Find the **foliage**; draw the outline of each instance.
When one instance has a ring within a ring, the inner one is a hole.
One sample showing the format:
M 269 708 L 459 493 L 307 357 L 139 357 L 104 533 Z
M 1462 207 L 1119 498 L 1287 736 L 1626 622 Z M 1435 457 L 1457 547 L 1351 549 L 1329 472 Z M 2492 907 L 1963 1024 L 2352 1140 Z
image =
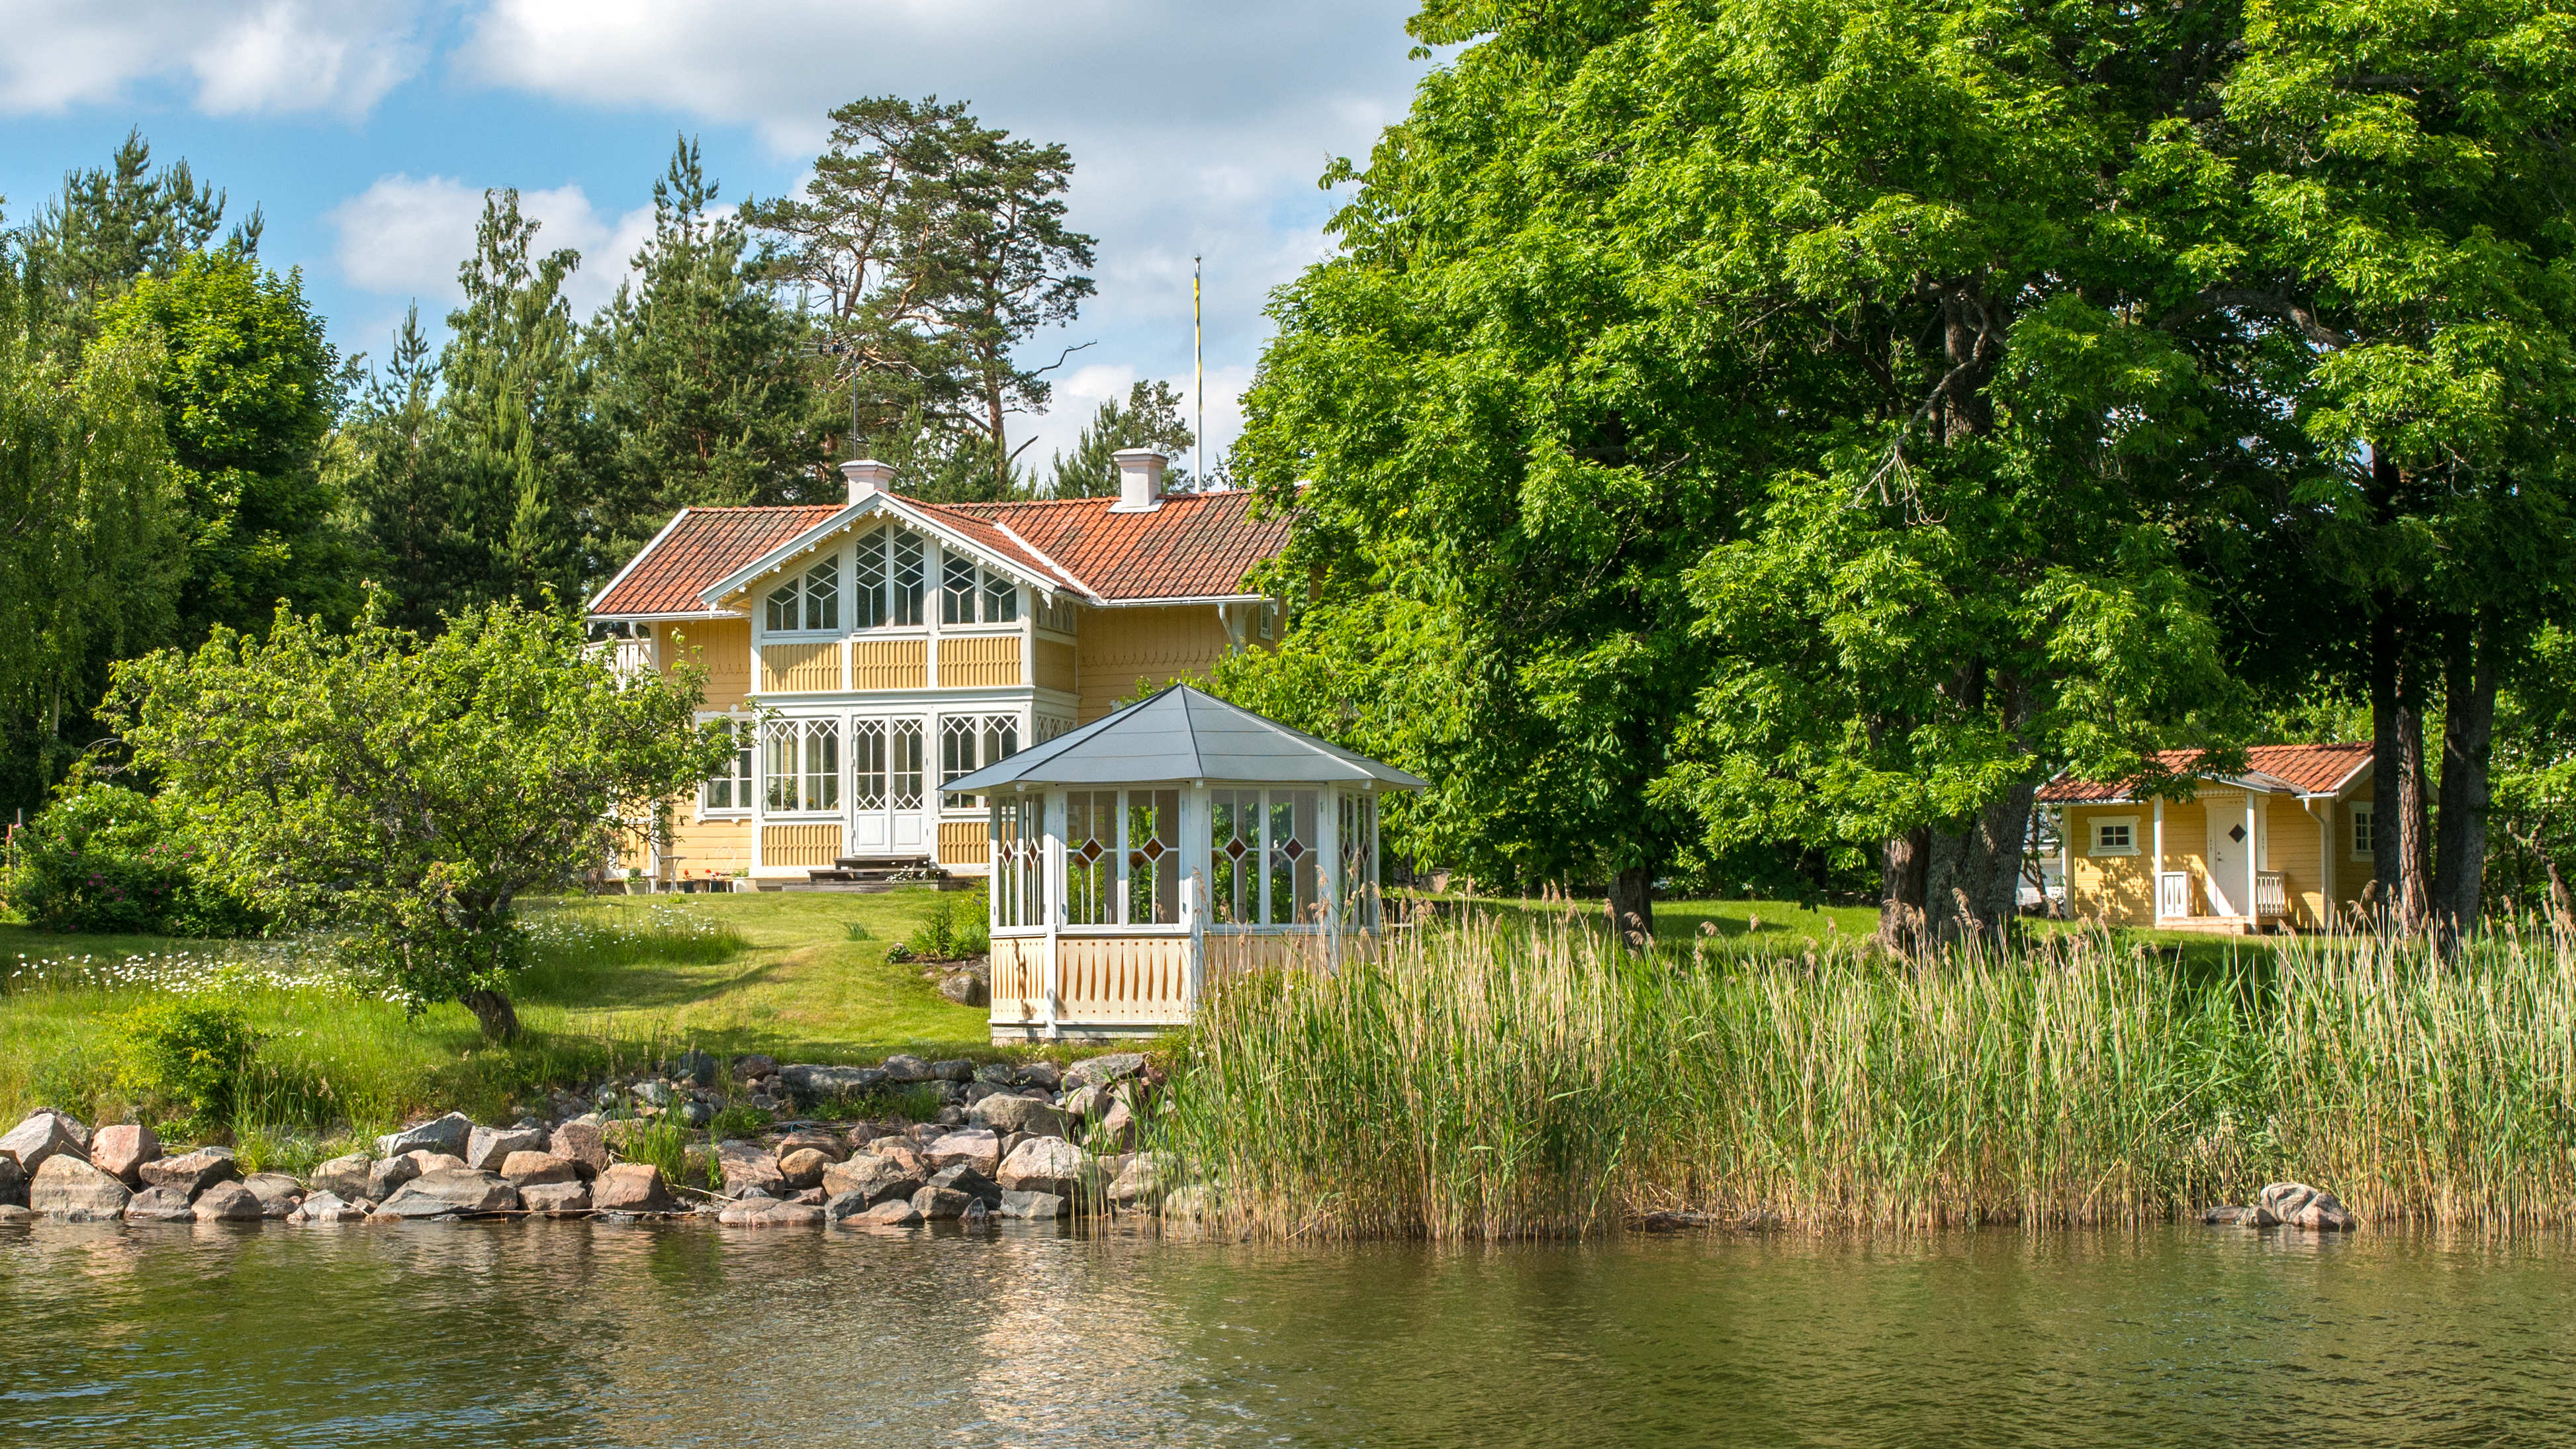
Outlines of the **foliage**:
M 128 1084 L 143 1102 L 165 1109 L 181 1109 L 184 1129 L 200 1134 L 228 1128 L 234 1122 L 241 1080 L 261 1041 L 240 1004 L 218 988 L 162 998 L 135 1008 L 120 1022 L 121 1053 Z
M 23 247 L 43 290 L 81 337 L 94 334 L 94 313 L 142 278 L 171 276 L 188 258 L 203 252 L 221 225 L 227 196 L 208 183 L 199 183 L 184 159 L 154 171 L 149 144 L 137 130 L 130 130 L 107 167 L 68 172 L 62 192 L 42 209 L 23 233 Z M 255 256 L 262 223 L 256 208 L 229 236 L 226 249 L 238 256 Z
M 355 607 L 354 557 L 334 518 L 339 499 L 318 472 L 318 451 L 340 408 L 339 359 L 303 296 L 300 273 L 278 275 L 238 252 L 197 253 L 179 258 L 165 276 L 144 276 L 99 312 L 102 346 L 127 347 L 146 360 L 161 419 L 182 483 L 185 573 L 179 599 L 179 638 L 193 645 L 218 624 L 255 631 L 282 599 L 296 609 L 345 615 Z
M 2499 706 L 2494 821 L 2504 862 L 2515 871 L 2506 888 L 2496 893 L 2505 909 L 2550 916 L 2562 929 L 2576 933 L 2576 832 L 2576 634 L 2561 624 L 2542 627 Z
M 989 951 L 989 883 L 979 880 L 967 891 L 959 893 L 937 892 L 927 920 L 903 944 L 907 959 L 936 963 L 952 962 Z
M 1023 365 L 1016 350 L 1043 327 L 1068 323 L 1091 292 L 1092 239 L 1063 224 L 1073 159 L 1061 145 L 1040 145 L 982 125 L 962 104 L 884 96 L 857 100 L 832 112 L 832 135 L 800 194 L 745 204 L 743 218 L 772 239 L 766 255 L 773 275 L 796 283 L 813 295 L 860 391 L 861 425 L 880 435 L 908 416 L 963 435 L 964 442 L 932 451 L 973 453 L 981 460 L 982 477 L 956 480 L 943 497 L 1001 497 L 1015 490 L 1009 417 L 1045 407 L 1050 391 L 1045 368 Z
M 260 930 L 260 916 L 210 876 L 185 815 L 165 802 L 119 785 L 76 780 L 17 834 L 12 864 L 0 878 L 0 898 L 38 929 L 66 933 L 131 933 L 203 938 L 243 936 Z
M 1177 460 L 1186 456 L 1196 436 L 1181 408 L 1185 399 L 1166 382 L 1142 380 L 1132 384 L 1123 405 L 1116 397 L 1104 399 L 1077 438 L 1071 455 L 1055 454 L 1050 466 L 1049 497 L 1113 497 L 1120 491 L 1120 473 L 1113 455 L 1119 450 L 1152 447 Z M 1166 488 L 1176 491 L 1188 484 L 1187 469 L 1174 468 L 1166 473 Z
M 716 1112 L 711 1119 L 708 1128 L 711 1139 L 718 1140 L 751 1136 L 774 1125 L 774 1116 L 766 1110 L 737 1103 Z
M 643 801 L 666 801 L 716 768 L 729 746 L 693 722 L 702 687 L 695 675 L 619 678 L 609 660 L 589 649 L 578 617 L 502 604 L 467 611 L 432 641 L 384 623 L 378 607 L 341 636 L 281 611 L 265 642 L 223 629 L 193 655 L 167 651 L 121 665 L 106 709 L 137 757 L 191 814 L 217 875 L 261 907 L 287 919 L 337 922 L 394 984 L 420 1002 L 463 1001 L 497 1038 L 518 1030 L 505 988 L 528 959 L 513 919 L 521 896 L 560 885 L 612 858 L 634 829 L 620 818 Z

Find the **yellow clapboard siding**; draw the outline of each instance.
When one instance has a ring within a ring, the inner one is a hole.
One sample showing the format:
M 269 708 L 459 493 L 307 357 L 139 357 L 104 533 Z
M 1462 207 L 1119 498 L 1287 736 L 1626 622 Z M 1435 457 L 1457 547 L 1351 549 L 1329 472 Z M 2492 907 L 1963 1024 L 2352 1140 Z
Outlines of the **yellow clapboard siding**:
M 1079 698 L 1077 723 L 1088 723 L 1107 714 L 1116 700 L 1134 694 L 1140 679 L 1151 689 L 1179 679 L 1202 680 L 1224 656 L 1231 642 L 1215 605 L 1084 609 L 1078 643 Z
M 858 690 L 922 689 L 927 687 L 927 640 L 914 639 L 861 640 L 852 645 L 851 688 Z
M 810 644 L 770 644 L 762 649 L 762 692 L 809 692 L 836 691 L 842 688 L 841 645 L 835 641 Z
M 826 867 L 833 864 L 842 844 L 843 830 L 838 824 L 813 824 L 809 825 L 769 825 L 763 827 L 761 841 L 762 865 L 776 867 Z
M 943 688 L 1014 686 L 1021 682 L 1019 635 L 943 636 L 939 652 L 939 685 Z
M 988 864 L 990 859 L 989 828 L 986 821 L 965 821 L 961 822 L 942 822 L 938 829 L 938 863 L 944 866 Z
M 1035 640 L 1034 681 L 1036 687 L 1070 693 L 1076 690 L 1078 681 L 1077 650 L 1075 644 L 1044 638 Z
M 750 691 L 749 644 L 749 621 L 740 619 L 712 619 L 687 621 L 657 626 L 665 632 L 660 657 L 666 675 L 684 659 L 707 670 L 703 709 L 728 711 L 742 703 Z

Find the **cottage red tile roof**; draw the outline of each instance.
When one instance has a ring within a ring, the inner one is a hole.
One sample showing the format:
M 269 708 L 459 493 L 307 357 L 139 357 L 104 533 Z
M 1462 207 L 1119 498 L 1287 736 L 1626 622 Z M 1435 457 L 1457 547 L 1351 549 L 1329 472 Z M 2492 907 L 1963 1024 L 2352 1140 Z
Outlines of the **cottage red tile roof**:
M 2249 746 L 2245 779 L 2306 794 L 2331 792 L 2370 760 L 2372 746 L 2366 743 L 2310 743 Z M 2081 780 L 2062 774 L 2042 787 L 2037 797 L 2040 802 L 2060 804 L 2108 802 L 2128 798 L 2131 783 Z M 2153 757 L 2169 771 L 2188 772 L 2201 755 L 2197 750 L 2164 751 Z
M 809 506 L 684 508 L 662 534 L 649 543 L 590 605 L 592 614 L 610 616 L 705 613 L 702 592 L 743 566 L 835 515 L 838 506 Z
M 1169 496 L 1157 510 L 1113 514 L 1115 497 L 941 506 L 899 496 L 899 504 L 1032 573 L 1114 602 L 1242 594 L 1244 574 L 1285 547 L 1290 526 L 1286 518 L 1255 519 L 1248 491 Z M 824 506 L 686 509 L 592 603 L 592 613 L 605 616 L 704 613 L 703 592 L 843 510 Z

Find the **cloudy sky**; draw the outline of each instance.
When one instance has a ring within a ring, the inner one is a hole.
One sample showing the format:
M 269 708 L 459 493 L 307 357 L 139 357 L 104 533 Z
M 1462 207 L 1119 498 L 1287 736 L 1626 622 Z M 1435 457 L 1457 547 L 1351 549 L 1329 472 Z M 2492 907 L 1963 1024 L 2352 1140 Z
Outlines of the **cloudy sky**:
M 1234 401 L 1265 339 L 1264 294 L 1326 250 L 1321 226 L 1333 201 L 1314 181 L 1332 155 L 1363 156 L 1380 126 L 1401 115 L 1425 63 L 1408 59 L 1404 0 L 1315 0 L 1257 5 L 1147 0 L 515 0 L 0 0 L 0 195 L 13 225 L 58 188 L 65 168 L 102 164 L 130 126 L 229 192 L 233 216 L 261 206 L 266 260 L 300 267 L 341 348 L 380 357 L 408 301 L 442 319 L 485 187 L 518 186 L 547 243 L 583 252 L 573 300 L 584 313 L 612 292 L 649 220 L 650 189 L 681 131 L 697 136 L 726 203 L 794 188 L 822 142 L 832 106 L 871 93 L 968 100 L 985 121 L 1074 152 L 1073 222 L 1098 238 L 1098 298 L 1047 350 L 1082 341 L 1032 459 L 1069 437 L 1096 400 L 1146 376 L 1188 384 L 1190 258 L 1206 256 L 1209 445 L 1220 449 L 1235 433 Z

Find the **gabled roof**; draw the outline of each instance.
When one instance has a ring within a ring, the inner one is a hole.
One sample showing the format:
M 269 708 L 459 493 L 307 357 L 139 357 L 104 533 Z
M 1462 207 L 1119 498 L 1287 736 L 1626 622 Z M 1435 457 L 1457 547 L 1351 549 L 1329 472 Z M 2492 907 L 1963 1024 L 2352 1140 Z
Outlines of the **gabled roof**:
M 2265 792 L 2307 795 L 2337 794 L 2371 763 L 2371 744 L 2365 743 L 2311 743 L 2250 746 L 2247 751 L 2247 769 L 2242 775 L 2209 775 L 2204 778 Z M 2128 801 L 2133 783 L 2079 780 L 2062 774 L 2041 788 L 2037 796 L 2040 803 L 2120 803 Z M 2172 773 L 2190 773 L 2202 752 L 2195 750 L 2163 751 L 2152 757 Z
M 1371 781 L 1396 789 L 1422 789 L 1426 783 L 1412 775 L 1281 724 L 1186 685 L 1173 685 L 1127 708 L 941 787 L 954 793 L 980 793 L 1012 785 L 1150 784 L 1208 780 L 1298 784 Z
M 697 615 L 709 612 L 699 598 L 702 591 L 737 569 L 744 561 L 762 556 L 834 516 L 839 507 L 813 506 L 684 508 L 591 602 L 590 612 L 600 616 Z
M 1168 496 L 1152 511 L 1114 513 L 1115 497 L 941 506 L 894 493 L 857 505 L 685 509 L 592 600 L 591 613 L 603 616 L 702 615 L 716 611 L 708 595 L 766 561 L 802 552 L 835 528 L 882 510 L 960 544 L 1045 587 L 1106 604 L 1255 597 L 1243 585 L 1244 574 L 1285 547 L 1291 523 L 1285 518 L 1253 519 L 1250 492 Z

